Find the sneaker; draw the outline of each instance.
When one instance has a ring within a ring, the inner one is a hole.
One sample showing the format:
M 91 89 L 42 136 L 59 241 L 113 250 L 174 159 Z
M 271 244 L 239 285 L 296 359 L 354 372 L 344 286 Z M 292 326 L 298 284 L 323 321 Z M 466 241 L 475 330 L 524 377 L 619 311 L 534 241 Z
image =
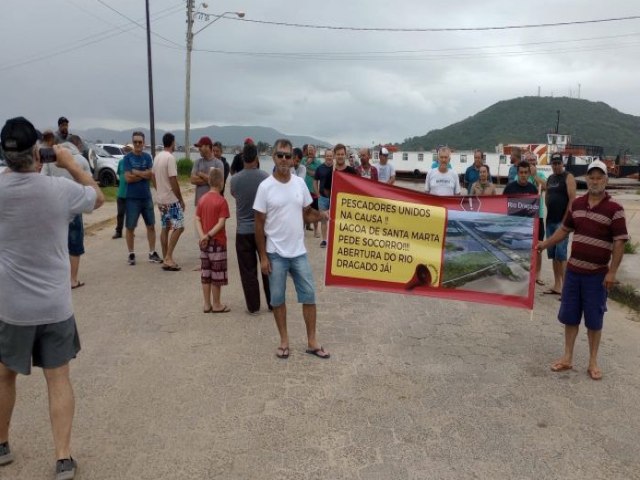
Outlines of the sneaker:
M 13 454 L 11 452 L 8 442 L 5 442 L 0 444 L 0 466 L 6 465 L 12 462 L 13 462 L 14 458 Z
M 246 313 L 252 316 L 257 316 L 261 315 L 260 311 L 259 310 L 255 311 L 252 311 L 246 310 Z
M 322 248 L 326 248 L 327 246 L 327 241 L 323 240 L 322 240 L 320 244 L 321 249 Z
M 116 231 L 112 237 L 112 239 L 117 239 L 122 238 L 122 233 Z
M 77 463 L 74 459 L 70 458 L 68 459 L 61 459 L 56 462 L 56 473 L 55 480 L 72 480 L 75 476 L 77 468 Z
M 149 262 L 154 263 L 162 263 L 163 261 L 155 251 L 148 255 L 148 258 Z
M 135 265 L 136 263 L 135 254 L 133 253 L 129 253 L 128 260 L 128 264 L 131 265 Z

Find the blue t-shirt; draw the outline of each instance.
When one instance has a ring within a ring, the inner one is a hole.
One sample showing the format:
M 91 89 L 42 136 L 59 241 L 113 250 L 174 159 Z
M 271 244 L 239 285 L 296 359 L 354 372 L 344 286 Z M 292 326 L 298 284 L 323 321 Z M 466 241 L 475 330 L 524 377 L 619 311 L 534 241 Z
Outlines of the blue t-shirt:
M 151 156 L 147 153 L 143 152 L 141 156 L 135 155 L 132 151 L 123 158 L 124 168 L 124 172 L 131 172 L 133 169 L 142 171 L 149 170 L 153 167 L 153 162 Z M 151 198 L 150 182 L 146 178 L 139 181 L 127 184 L 126 198 L 131 198 L 146 199 Z

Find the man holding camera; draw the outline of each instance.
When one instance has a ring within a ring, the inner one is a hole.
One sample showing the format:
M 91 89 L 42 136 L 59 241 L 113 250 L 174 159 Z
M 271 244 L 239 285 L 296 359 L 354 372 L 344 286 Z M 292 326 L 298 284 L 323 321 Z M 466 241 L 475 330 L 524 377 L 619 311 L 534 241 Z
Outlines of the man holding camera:
M 8 169 L 0 177 L 0 296 L 0 466 L 12 463 L 13 457 L 8 441 L 9 426 L 16 397 L 16 378 L 18 373 L 29 375 L 32 364 L 42 368 L 48 387 L 50 416 L 56 455 L 56 480 L 68 480 L 74 477 L 77 466 L 71 456 L 70 441 L 75 402 L 69 375 L 69 361 L 76 356 L 80 346 L 71 300 L 70 269 L 67 247 L 68 222 L 73 216 L 100 207 L 105 199 L 92 177 L 79 167 L 68 150 L 55 146 L 53 155 L 48 155 L 46 159 L 55 160 L 57 166 L 67 170 L 76 182 L 63 178 L 40 175 L 40 153 L 36 147 L 37 133 L 32 124 L 22 116 L 7 121 L 0 134 L 2 147 L 5 153 Z

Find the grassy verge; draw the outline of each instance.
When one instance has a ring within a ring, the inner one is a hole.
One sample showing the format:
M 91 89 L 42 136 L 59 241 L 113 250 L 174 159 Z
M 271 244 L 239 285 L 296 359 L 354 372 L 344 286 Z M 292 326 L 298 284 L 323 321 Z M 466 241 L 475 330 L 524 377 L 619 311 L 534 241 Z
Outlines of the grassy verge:
M 118 188 L 117 186 L 114 186 L 110 187 L 103 187 L 101 188 L 106 201 L 113 202 L 115 202 L 117 198 L 117 194 Z
M 640 293 L 632 285 L 626 284 L 618 284 L 609 290 L 609 298 L 629 307 L 636 312 L 640 312 Z

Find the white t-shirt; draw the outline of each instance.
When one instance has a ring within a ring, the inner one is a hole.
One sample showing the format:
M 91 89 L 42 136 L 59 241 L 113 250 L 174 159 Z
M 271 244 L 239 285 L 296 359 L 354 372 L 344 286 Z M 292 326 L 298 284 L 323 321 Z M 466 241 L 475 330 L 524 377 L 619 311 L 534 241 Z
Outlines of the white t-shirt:
M 177 177 L 177 166 L 175 157 L 169 152 L 163 150 L 155 156 L 152 169 L 156 181 L 157 203 L 166 205 L 178 202 L 178 199 L 173 192 L 169 181 L 170 177 Z
M 430 170 L 427 175 L 425 183 L 425 192 L 433 195 L 442 196 L 451 196 L 460 194 L 460 187 L 458 175 L 452 170 L 448 170 L 443 173 L 436 168 Z
M 387 183 L 391 177 L 395 176 L 395 170 L 392 164 L 388 163 L 384 165 L 378 164 L 377 168 L 378 172 L 378 181 L 380 182 Z
M 267 239 L 266 249 L 268 253 L 275 253 L 285 258 L 294 258 L 306 253 L 304 242 L 304 226 L 302 212 L 303 208 L 311 204 L 312 200 L 311 196 L 304 180 L 296 176 L 291 176 L 287 183 L 283 183 L 270 176 L 259 185 L 253 207 L 256 211 L 266 214 L 265 227 L 265 232 Z
M 71 296 L 70 269 L 68 250 L 68 223 L 76 214 L 92 212 L 96 198 L 96 191 L 91 187 L 83 186 L 65 178 L 42 175 L 35 173 L 22 173 L 10 172 L 0 174 L 0 260 L 0 320 L 6 323 L 22 326 L 29 326 L 61 322 L 70 318 L 73 313 Z

